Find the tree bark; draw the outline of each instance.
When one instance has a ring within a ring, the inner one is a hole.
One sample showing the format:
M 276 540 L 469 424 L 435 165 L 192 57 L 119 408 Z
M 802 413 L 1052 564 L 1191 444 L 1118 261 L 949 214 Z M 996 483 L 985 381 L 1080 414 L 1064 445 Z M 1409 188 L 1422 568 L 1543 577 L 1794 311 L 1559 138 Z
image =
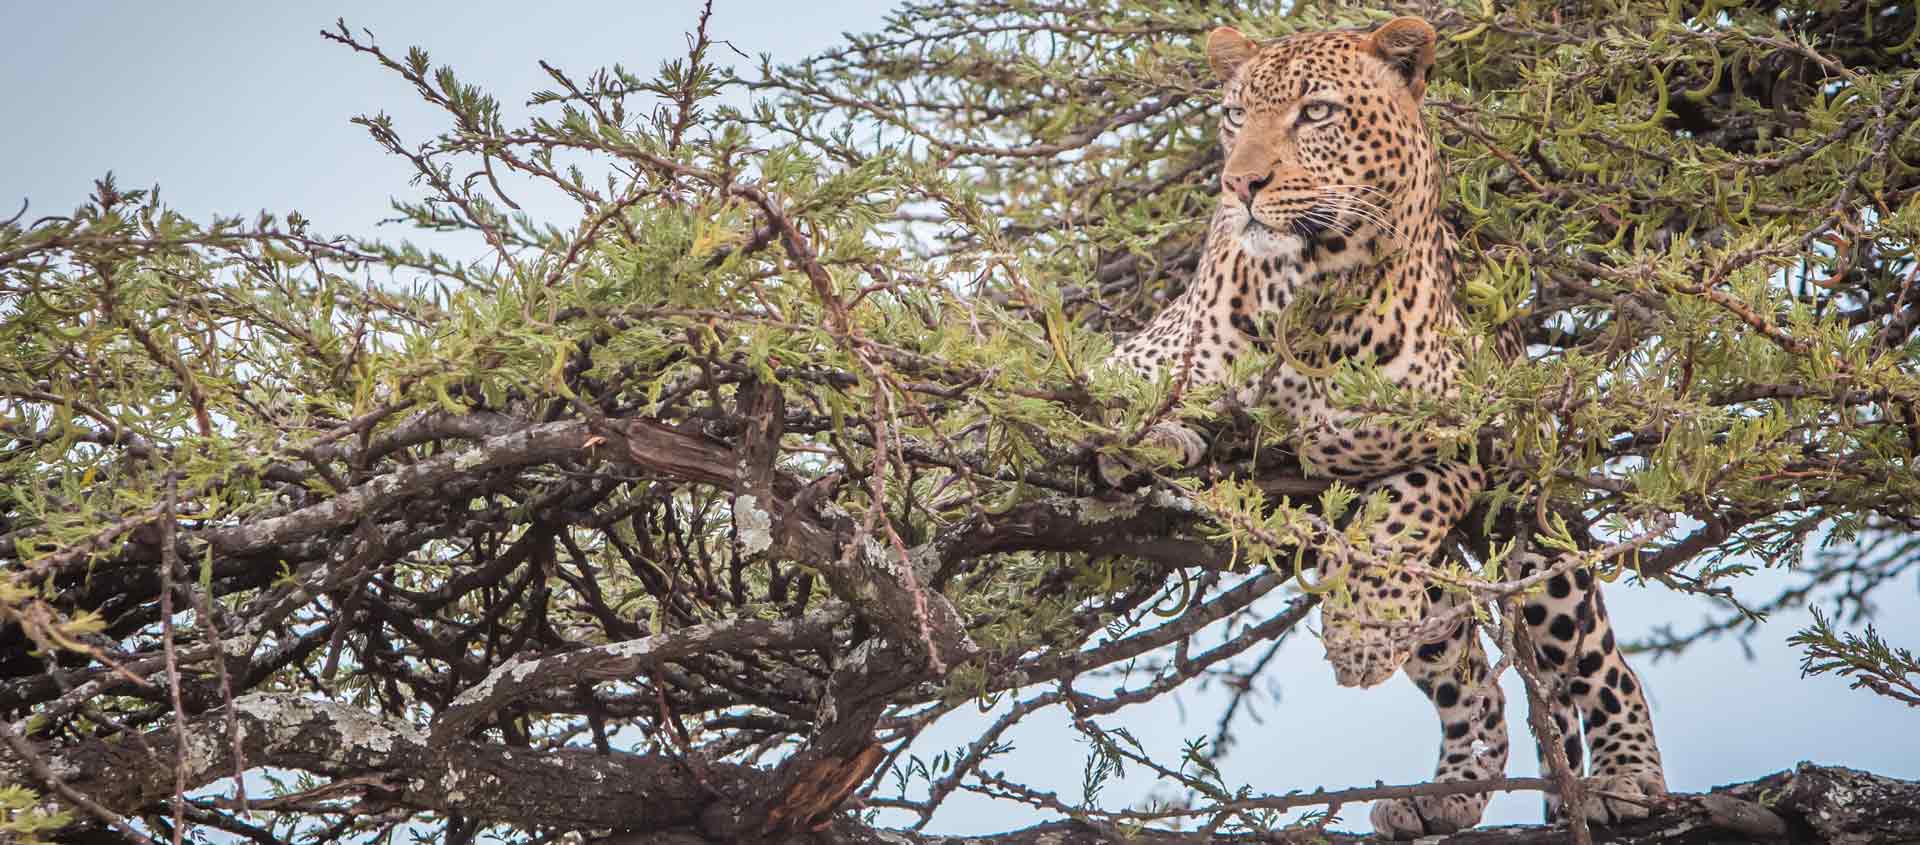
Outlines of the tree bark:
M 1624 845 L 1891 845 L 1920 842 L 1920 783 L 1845 768 L 1802 763 L 1798 767 L 1752 781 L 1719 787 L 1703 795 L 1672 795 L 1653 817 L 1623 825 L 1594 827 L 1595 841 Z M 1055 822 L 988 836 L 950 836 L 871 828 L 842 821 L 810 837 L 797 837 L 782 843 L 820 845 L 1172 845 L 1176 843 L 1378 842 L 1377 837 L 1331 831 L 1294 837 L 1255 835 L 1201 837 L 1197 834 L 1154 830 L 1104 831 L 1080 822 Z M 1421 845 L 1565 845 L 1570 835 L 1565 825 L 1515 825 L 1477 828 L 1450 835 L 1420 839 Z M 620 834 L 603 840 L 603 845 L 703 845 L 711 841 L 690 830 Z
M 362 710 L 288 694 L 254 693 L 237 700 L 233 714 L 248 765 L 296 769 L 358 784 L 362 801 L 400 809 L 453 813 L 529 826 L 626 831 L 606 840 L 609 845 L 677 845 L 751 841 L 821 845 L 957 845 L 984 842 L 1084 845 L 1196 842 L 1195 834 L 1148 830 L 1124 833 L 1075 822 L 1048 823 L 987 837 L 954 837 L 868 827 L 844 812 L 822 818 L 820 831 L 785 828 L 766 834 L 739 826 L 740 818 L 762 818 L 768 802 L 785 798 L 771 772 L 712 762 L 694 769 L 674 756 L 600 753 L 587 749 L 533 750 L 457 739 L 436 743 L 412 726 L 390 722 Z M 1804 763 L 1793 769 L 1700 795 L 1673 795 L 1648 819 L 1597 830 L 1596 841 L 1636 845 L 1706 845 L 1710 843 L 1877 844 L 1920 842 L 1920 783 L 1843 768 Z M 172 794 L 175 735 L 163 728 L 137 738 L 87 742 L 42 759 L 45 768 L 105 806 L 128 815 L 157 806 Z M 221 710 L 194 719 L 186 732 L 188 779 L 192 787 L 212 783 L 234 772 L 227 711 Z M 1443 845 L 1527 845 L 1566 842 L 1564 826 L 1527 825 L 1475 829 L 1429 841 Z M 36 782 L 27 764 L 12 754 L 0 754 L 0 782 Z M 113 833 L 85 820 L 60 834 L 61 841 L 100 841 Z M 1333 842 L 1370 842 L 1370 837 L 1326 831 L 1322 839 Z M 1213 842 L 1271 842 L 1254 836 L 1215 836 Z

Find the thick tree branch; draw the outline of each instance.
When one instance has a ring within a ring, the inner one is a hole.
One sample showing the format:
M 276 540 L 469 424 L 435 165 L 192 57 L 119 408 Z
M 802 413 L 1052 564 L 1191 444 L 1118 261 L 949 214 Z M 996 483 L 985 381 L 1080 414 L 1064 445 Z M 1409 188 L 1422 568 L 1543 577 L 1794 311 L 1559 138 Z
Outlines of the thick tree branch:
M 540 751 L 474 742 L 432 743 L 426 735 L 403 723 L 383 719 L 358 708 L 292 694 L 254 693 L 239 697 L 234 704 L 240 743 L 249 764 L 302 770 L 337 779 L 360 778 L 363 799 L 376 804 L 447 813 L 476 813 L 526 824 L 581 828 L 663 828 L 692 823 L 709 798 L 680 763 L 665 755 L 602 754 L 586 749 L 565 748 Z M 134 737 L 87 741 L 44 755 L 49 769 L 70 787 L 119 812 L 133 813 L 170 797 L 174 784 L 171 762 L 178 746 L 171 729 L 159 729 Z M 215 711 L 192 720 L 184 730 L 188 788 L 197 788 L 230 775 L 234 769 L 224 711 Z M 0 761 L 0 781 L 36 783 L 24 763 L 11 755 Z
M 1901 780 L 1849 769 L 1803 763 L 1799 767 L 1749 782 L 1720 787 L 1703 795 L 1672 795 L 1655 816 L 1628 824 L 1597 829 L 1598 840 L 1624 845 L 1766 845 L 1787 841 L 1803 845 L 1892 845 L 1920 839 L 1920 782 Z M 990 842 L 1000 845 L 1197 845 L 1201 843 L 1260 845 L 1290 839 L 1266 834 L 1211 835 L 1150 829 L 1107 830 L 1077 822 L 1054 822 L 987 836 L 954 836 L 869 828 L 843 821 L 818 835 L 790 840 L 817 845 L 967 845 Z M 1565 826 L 1516 825 L 1479 828 L 1420 840 L 1421 845 L 1564 845 L 1570 836 Z M 603 840 L 601 845 L 704 845 L 708 841 L 686 831 L 658 833 L 629 833 Z M 1326 831 L 1304 831 L 1308 841 L 1355 844 L 1382 841 L 1372 836 Z
M 296 695 L 253 693 L 234 703 L 242 748 L 251 764 L 302 770 L 340 780 L 353 778 L 364 802 L 395 807 L 509 820 L 517 824 L 632 831 L 611 841 L 629 845 L 734 841 L 754 836 L 725 822 L 768 793 L 768 776 L 737 765 L 710 765 L 711 784 L 702 787 L 682 763 L 666 755 L 606 754 L 571 747 L 538 751 L 465 741 L 436 744 L 417 730 L 355 708 Z M 1920 783 L 1841 768 L 1803 764 L 1798 768 L 1707 794 L 1670 796 L 1652 818 L 1599 831 L 1603 840 L 1631 845 L 1692 845 L 1778 841 L 1785 832 L 1796 842 L 1868 845 L 1911 841 L 1920 835 Z M 115 813 L 132 814 L 166 801 L 173 789 L 174 731 L 162 728 L 136 738 L 91 740 L 46 756 L 38 772 L 15 753 L 0 759 L 0 778 L 36 784 L 49 772 Z M 232 763 L 224 712 L 195 718 L 185 732 L 189 782 L 197 788 L 231 775 Z M 994 842 L 1168 843 L 1197 841 L 1187 834 L 1144 829 L 1128 838 L 1075 824 L 1049 824 L 993 836 Z M 879 842 L 950 845 L 972 839 L 867 828 L 843 816 L 808 841 L 818 845 Z M 1543 825 L 1474 829 L 1432 841 L 1439 845 L 1524 845 L 1565 842 L 1566 830 Z M 1251 837 L 1220 836 L 1214 842 L 1265 842 Z M 1362 841 L 1364 837 L 1330 833 L 1330 842 Z M 1291 806 L 1315 797 L 1288 796 Z M 786 841 L 776 830 L 767 842 Z

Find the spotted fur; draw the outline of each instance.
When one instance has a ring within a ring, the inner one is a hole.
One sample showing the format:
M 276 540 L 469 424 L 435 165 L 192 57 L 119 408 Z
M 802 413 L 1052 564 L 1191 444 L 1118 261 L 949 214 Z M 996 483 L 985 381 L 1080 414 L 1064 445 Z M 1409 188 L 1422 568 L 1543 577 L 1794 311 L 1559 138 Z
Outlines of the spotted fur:
M 1414 433 L 1366 425 L 1330 401 L 1329 365 L 1351 357 L 1370 363 L 1399 385 L 1442 396 L 1454 393 L 1461 370 L 1452 237 L 1440 216 L 1442 171 L 1419 109 L 1434 56 L 1435 30 L 1417 18 L 1400 18 L 1370 32 L 1317 32 L 1259 44 L 1224 26 L 1209 35 L 1208 58 L 1224 85 L 1220 138 L 1228 156 L 1202 262 L 1191 287 L 1113 353 L 1108 363 L 1149 374 L 1185 367 L 1189 383 L 1221 383 L 1237 358 L 1268 343 L 1280 347 L 1282 361 L 1239 391 L 1241 401 L 1285 410 L 1298 421 L 1293 446 L 1313 471 L 1385 493 L 1391 511 L 1371 539 L 1374 558 L 1347 573 L 1348 600 L 1329 600 L 1323 610 L 1323 643 L 1341 685 L 1372 687 L 1401 669 L 1432 701 L 1443 727 L 1436 781 L 1501 778 L 1509 749 L 1503 702 L 1475 625 L 1467 621 L 1441 641 L 1419 644 L 1381 623 L 1416 620 L 1454 600 L 1408 571 L 1405 564 L 1429 562 L 1486 482 L 1479 466 L 1440 458 L 1438 445 Z M 1560 693 L 1553 705 L 1573 762 L 1590 758 L 1600 792 L 1633 797 L 1661 794 L 1666 787 L 1642 686 L 1618 652 L 1598 589 L 1587 572 L 1554 578 L 1523 606 L 1543 664 Z M 1376 802 L 1372 818 L 1378 832 L 1398 838 L 1459 830 L 1479 823 L 1486 796 L 1450 796 Z M 1205 456 L 1206 440 L 1184 426 L 1167 422 L 1149 433 L 1152 440 L 1196 464 Z M 1629 800 L 1595 801 L 1588 813 L 1602 823 L 1647 813 Z M 1108 462 L 1101 469 L 1112 481 L 1125 475 L 1126 466 Z

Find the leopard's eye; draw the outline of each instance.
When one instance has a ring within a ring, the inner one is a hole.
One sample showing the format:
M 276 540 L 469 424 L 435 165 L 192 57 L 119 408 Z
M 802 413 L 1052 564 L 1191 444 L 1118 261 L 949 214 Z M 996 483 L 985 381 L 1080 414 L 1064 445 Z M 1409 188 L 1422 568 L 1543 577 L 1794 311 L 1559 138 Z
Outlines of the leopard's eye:
M 1225 108 L 1224 116 L 1227 123 L 1230 127 L 1236 128 L 1243 124 L 1246 116 L 1246 109 L 1238 106 L 1232 106 L 1230 105 Z
M 1299 113 L 1299 120 L 1303 123 L 1314 123 L 1323 121 L 1333 116 L 1337 109 L 1334 104 L 1325 102 L 1311 102 L 1302 106 Z

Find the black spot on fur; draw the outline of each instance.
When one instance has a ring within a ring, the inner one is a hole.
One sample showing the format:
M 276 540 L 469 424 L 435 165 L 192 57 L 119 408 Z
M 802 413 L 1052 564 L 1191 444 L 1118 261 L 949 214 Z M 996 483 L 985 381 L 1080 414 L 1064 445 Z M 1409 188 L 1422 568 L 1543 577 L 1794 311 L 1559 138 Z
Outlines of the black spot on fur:
M 1528 604 L 1523 609 L 1523 614 L 1527 623 L 1532 626 L 1538 626 L 1544 623 L 1548 613 L 1547 608 L 1540 604 Z
M 1604 663 L 1604 656 L 1598 652 L 1589 652 L 1580 659 L 1577 669 L 1578 673 L 1583 676 L 1590 676 L 1596 674 Z
M 1550 634 L 1557 639 L 1564 641 L 1571 641 L 1575 635 L 1575 624 L 1572 618 L 1564 614 L 1555 616 L 1549 628 Z

